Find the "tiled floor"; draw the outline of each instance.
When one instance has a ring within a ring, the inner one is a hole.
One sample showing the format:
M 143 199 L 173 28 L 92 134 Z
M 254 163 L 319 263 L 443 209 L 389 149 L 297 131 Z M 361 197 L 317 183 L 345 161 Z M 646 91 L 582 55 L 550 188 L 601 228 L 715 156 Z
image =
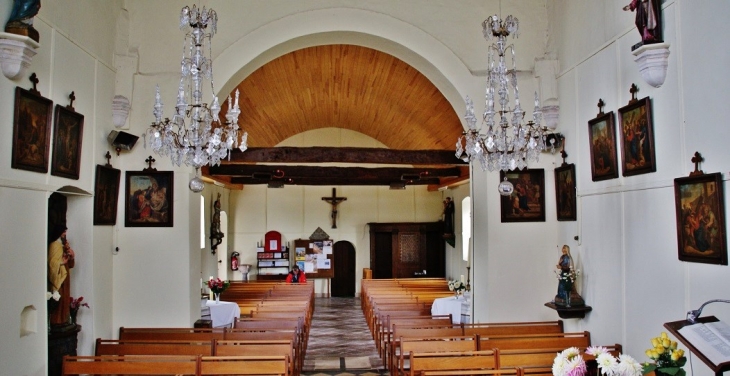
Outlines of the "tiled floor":
M 340 376 L 355 375 L 383 375 L 388 373 L 383 370 L 383 364 L 377 353 L 375 345 L 362 313 L 359 298 L 316 298 L 315 308 L 304 366 L 304 375 L 317 376 L 336 375 Z

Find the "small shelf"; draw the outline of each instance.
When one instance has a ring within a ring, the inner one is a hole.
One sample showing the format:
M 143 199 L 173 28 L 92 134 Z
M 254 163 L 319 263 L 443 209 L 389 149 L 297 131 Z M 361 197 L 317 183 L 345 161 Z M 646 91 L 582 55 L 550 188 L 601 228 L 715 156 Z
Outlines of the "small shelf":
M 553 309 L 557 311 L 560 318 L 567 319 L 580 318 L 584 318 L 586 313 L 592 311 L 592 307 L 586 305 L 582 306 L 575 306 L 567 307 L 559 306 L 552 302 L 549 302 L 544 304 L 547 307 Z

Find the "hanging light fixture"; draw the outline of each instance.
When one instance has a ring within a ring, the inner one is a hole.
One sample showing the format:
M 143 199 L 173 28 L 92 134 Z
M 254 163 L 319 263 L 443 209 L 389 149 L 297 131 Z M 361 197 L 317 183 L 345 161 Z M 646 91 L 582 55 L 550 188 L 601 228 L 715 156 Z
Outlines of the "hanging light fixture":
M 520 105 L 514 45 L 506 46 L 506 36 L 518 37 L 519 20 L 511 15 L 503 21 L 495 14 L 482 23 L 484 37 L 489 42 L 496 37 L 496 44 L 490 44 L 488 48 L 488 69 L 486 81 L 485 109 L 481 126 L 486 128 L 486 133 L 481 133 L 481 128 L 477 130 L 472 99 L 466 96 L 466 118 L 468 128 L 458 139 L 456 145 L 456 157 L 468 162 L 478 160 L 483 171 L 523 169 L 529 161 L 537 161 L 541 151 L 545 149 L 545 135 L 548 128 L 541 126 L 542 113 L 537 92 L 535 94 L 533 120 L 523 123 L 525 113 Z M 513 190 L 512 184 L 506 178 L 500 183 L 499 192 L 503 195 L 510 195 Z M 508 51 L 511 58 L 511 69 L 508 69 L 505 55 Z M 510 86 L 514 100 L 510 108 Z M 495 110 L 495 101 L 499 103 L 499 109 Z M 499 113 L 499 120 L 494 119 Z
M 160 155 L 169 156 L 177 167 L 182 163 L 195 168 L 196 175 L 189 183 L 190 191 L 201 192 L 205 185 L 200 177 L 200 167 L 207 165 L 217 166 L 222 159 L 230 156 L 230 151 L 238 146 L 242 152 L 247 149 L 247 133 L 244 132 L 240 142 L 238 120 L 241 111 L 238 104 L 239 92 L 235 92 L 235 102 L 228 96 L 228 110 L 225 123 L 221 124 L 219 119 L 220 105 L 213 86 L 212 52 L 211 41 L 217 30 L 217 13 L 212 9 L 199 9 L 194 5 L 191 10 L 187 5 L 182 9 L 180 17 L 180 29 L 186 31 L 181 66 L 181 76 L 173 119 L 163 118 L 163 105 L 158 84 L 156 91 L 153 113 L 156 119 L 147 131 L 151 148 Z M 210 105 L 203 102 L 203 80 L 209 80 L 213 99 Z

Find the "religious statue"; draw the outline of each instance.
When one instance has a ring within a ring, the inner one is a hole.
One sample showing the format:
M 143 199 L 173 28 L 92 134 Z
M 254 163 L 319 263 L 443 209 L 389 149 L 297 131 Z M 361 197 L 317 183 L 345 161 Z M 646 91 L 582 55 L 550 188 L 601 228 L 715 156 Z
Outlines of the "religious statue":
M 33 28 L 33 19 L 38 12 L 41 6 L 40 0 L 14 0 L 12 11 L 5 27 L 5 32 L 27 36 L 39 43 L 39 34 L 37 30 Z
M 584 306 L 585 304 L 584 300 L 577 292 L 575 286 L 575 282 L 579 273 L 574 267 L 573 260 L 570 252 L 570 248 L 567 244 L 562 247 L 562 253 L 556 266 L 558 270 L 556 272 L 558 279 L 558 284 L 557 295 L 555 296 L 554 303 L 559 306 L 564 306 L 568 307 L 575 306 Z
M 66 238 L 67 227 L 63 225 L 56 225 L 53 229 L 50 235 L 51 240 L 48 249 L 48 284 L 49 292 L 54 293 L 58 292 L 60 296 L 57 307 L 51 312 L 49 312 L 50 324 L 53 326 L 64 326 L 69 324 L 70 314 L 70 269 L 75 266 L 75 253 Z
M 449 244 L 453 247 L 455 245 L 454 224 L 454 218 L 455 208 L 454 203 L 450 197 L 446 197 L 443 203 L 443 220 L 444 224 L 443 237 L 446 241 Z
M 211 248 L 213 254 L 218 247 L 217 246 L 221 244 L 224 234 L 221 230 L 220 216 L 221 210 L 221 204 L 220 199 L 221 195 L 222 194 L 218 193 L 216 201 L 214 202 L 213 209 L 210 234 L 211 244 Z
M 661 0 L 631 0 L 630 4 L 623 7 L 624 11 L 636 11 L 635 24 L 643 42 L 639 45 L 663 42 L 661 15 Z

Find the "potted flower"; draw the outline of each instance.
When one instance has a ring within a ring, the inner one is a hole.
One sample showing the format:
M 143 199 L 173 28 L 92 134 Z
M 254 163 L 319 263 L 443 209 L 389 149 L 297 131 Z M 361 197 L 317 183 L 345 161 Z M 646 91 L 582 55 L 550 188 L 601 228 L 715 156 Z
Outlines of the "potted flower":
M 465 283 L 461 281 L 451 280 L 448 283 L 448 287 L 450 291 L 453 291 L 457 299 L 466 289 Z
M 682 349 L 677 349 L 677 342 L 669 339 L 666 332 L 662 332 L 660 336 L 651 339 L 652 344 L 652 348 L 646 350 L 645 354 L 655 363 L 644 363 L 643 368 L 644 374 L 654 371 L 657 376 L 669 375 L 674 376 L 685 376 L 686 372 L 682 368 L 686 362 L 686 358 Z
M 83 302 L 83 296 L 78 298 L 69 297 L 70 301 L 70 306 L 69 304 L 71 322 L 75 325 L 76 323 L 77 314 L 80 308 L 83 307 L 90 308 L 89 304 L 85 302 Z
M 220 293 L 224 292 L 230 285 L 230 281 L 224 281 L 219 278 L 214 279 L 210 279 L 208 282 L 208 286 L 210 290 L 214 293 L 216 303 L 220 301 Z
M 638 376 L 642 375 L 642 365 L 629 355 L 620 354 L 618 358 L 614 357 L 605 347 L 599 346 L 592 346 L 585 349 L 585 354 L 595 357 L 595 360 L 599 373 L 606 376 Z M 589 371 L 579 349 L 575 347 L 571 347 L 557 354 L 552 367 L 552 372 L 554 376 L 583 376 Z

